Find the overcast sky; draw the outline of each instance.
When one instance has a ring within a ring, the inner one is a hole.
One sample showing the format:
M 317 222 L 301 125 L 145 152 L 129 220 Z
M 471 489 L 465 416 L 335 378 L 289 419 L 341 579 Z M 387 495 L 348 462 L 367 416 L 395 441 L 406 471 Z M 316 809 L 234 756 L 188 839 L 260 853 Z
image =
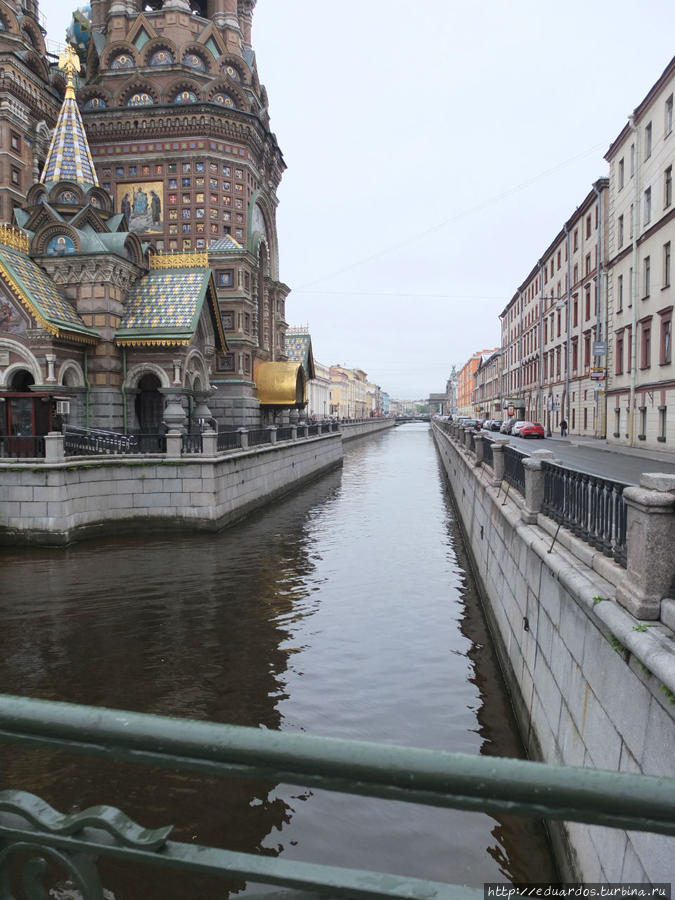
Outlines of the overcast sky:
M 253 36 L 260 76 L 269 93 L 272 124 L 288 167 L 279 192 L 280 277 L 292 288 L 286 309 L 289 324 L 309 324 L 317 361 L 359 367 L 394 398 L 413 399 L 443 390 L 452 364 L 462 365 L 474 351 L 499 345 L 498 315 L 556 233 L 600 176 L 609 173 L 603 154 L 675 53 L 675 11 L 672 0 L 567 0 L 564 6 L 539 0 L 485 0 L 458 4 L 449 0 L 360 0 L 359 4 L 321 0 L 257 0 Z M 42 1 L 50 39 L 62 40 L 73 4 Z

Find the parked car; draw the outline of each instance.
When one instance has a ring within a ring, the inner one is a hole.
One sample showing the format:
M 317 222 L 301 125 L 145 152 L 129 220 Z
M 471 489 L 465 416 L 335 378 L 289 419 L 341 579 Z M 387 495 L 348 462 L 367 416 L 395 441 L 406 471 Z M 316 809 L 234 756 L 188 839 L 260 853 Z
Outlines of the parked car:
M 516 420 L 513 424 L 511 428 L 510 434 L 514 436 L 520 436 L 520 430 L 524 425 L 528 424 L 526 420 Z
M 516 420 L 515 418 L 506 419 L 502 424 L 500 428 L 500 432 L 507 435 L 511 433 L 511 429 Z
M 491 425 L 490 430 L 494 432 L 499 432 L 504 420 L 496 419 L 491 420 Z
M 520 436 L 524 438 L 539 438 L 543 439 L 545 436 L 545 432 L 544 427 L 539 423 L 527 422 L 520 428 Z
M 465 427 L 473 428 L 480 431 L 481 424 L 475 419 L 465 417 L 461 423 Z

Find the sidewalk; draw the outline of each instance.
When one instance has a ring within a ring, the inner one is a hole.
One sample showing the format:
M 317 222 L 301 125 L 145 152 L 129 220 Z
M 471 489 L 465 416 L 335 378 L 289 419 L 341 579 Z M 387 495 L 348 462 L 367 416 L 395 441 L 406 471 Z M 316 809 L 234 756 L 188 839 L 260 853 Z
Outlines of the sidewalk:
M 662 451 L 651 449 L 643 449 L 639 447 L 630 447 L 620 444 L 612 443 L 605 439 L 568 434 L 565 439 L 554 433 L 548 440 L 572 446 L 587 447 L 602 451 L 656 461 L 667 462 L 671 464 L 675 463 L 675 450 L 666 450 Z

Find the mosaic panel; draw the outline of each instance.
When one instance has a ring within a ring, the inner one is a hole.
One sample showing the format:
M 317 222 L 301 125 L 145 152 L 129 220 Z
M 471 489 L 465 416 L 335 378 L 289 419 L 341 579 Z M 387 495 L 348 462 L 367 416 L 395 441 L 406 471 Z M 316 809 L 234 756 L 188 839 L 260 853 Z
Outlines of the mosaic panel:
M 117 209 L 126 215 L 130 230 L 139 233 L 149 233 L 160 232 L 164 230 L 164 187 L 162 181 L 123 183 L 117 185 Z

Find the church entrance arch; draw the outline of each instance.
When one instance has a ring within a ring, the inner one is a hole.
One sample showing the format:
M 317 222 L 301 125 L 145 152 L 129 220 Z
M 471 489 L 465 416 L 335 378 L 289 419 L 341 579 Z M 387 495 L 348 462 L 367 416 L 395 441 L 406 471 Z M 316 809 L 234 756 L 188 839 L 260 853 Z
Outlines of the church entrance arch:
M 52 406 L 49 395 L 33 393 L 30 389 L 36 383 L 33 374 L 27 369 L 17 368 L 8 379 L 7 390 L 1 394 L 4 402 L 0 404 L 0 456 L 4 448 L 8 456 L 33 457 L 41 455 L 43 451 L 41 443 L 34 440 L 47 434 L 52 429 Z
M 163 417 L 164 405 L 164 398 L 160 392 L 161 382 L 155 374 L 147 373 L 138 380 L 138 392 L 135 399 L 135 410 L 140 432 L 144 434 L 155 434 Z

